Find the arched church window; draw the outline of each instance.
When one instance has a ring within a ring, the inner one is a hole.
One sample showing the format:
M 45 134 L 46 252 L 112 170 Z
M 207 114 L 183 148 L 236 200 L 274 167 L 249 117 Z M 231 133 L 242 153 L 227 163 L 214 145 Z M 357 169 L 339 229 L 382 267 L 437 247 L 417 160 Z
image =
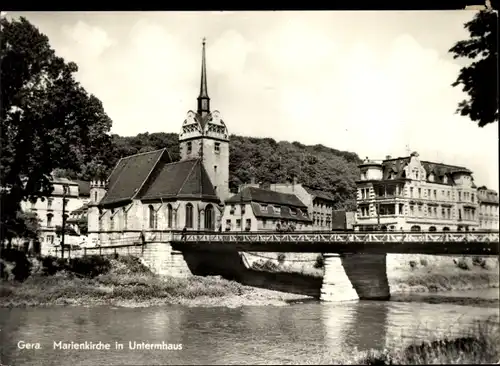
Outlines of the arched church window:
M 214 209 L 212 205 L 211 204 L 207 206 L 205 210 L 205 225 L 204 225 L 206 230 L 214 230 L 215 227 L 214 222 Z
M 189 155 L 192 151 L 192 142 L 190 141 L 188 142 L 187 143 L 187 152 Z
M 186 212 L 185 219 L 185 227 L 188 228 L 193 228 L 193 206 L 191 203 L 187 203 L 185 207 L 185 214 Z
M 153 206 L 151 205 L 150 204 L 148 208 L 149 210 L 149 228 L 152 229 L 156 229 L 157 227 L 156 225 L 157 221 L 156 216 L 156 212 Z
M 167 207 L 167 225 L 170 229 L 172 227 L 173 217 L 172 207 L 171 204 L 168 204 Z
M 94 201 L 97 202 L 97 192 L 94 192 Z

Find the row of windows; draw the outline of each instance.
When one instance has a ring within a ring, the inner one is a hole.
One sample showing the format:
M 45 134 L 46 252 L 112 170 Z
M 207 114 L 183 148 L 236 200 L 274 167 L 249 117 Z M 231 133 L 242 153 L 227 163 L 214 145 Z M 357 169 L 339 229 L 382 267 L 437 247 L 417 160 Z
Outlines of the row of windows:
M 212 205 L 208 205 L 205 210 L 204 227 L 206 229 L 213 230 L 215 225 L 215 220 L 214 209 Z M 153 205 L 148 205 L 148 227 L 151 229 L 158 229 L 158 210 L 155 209 Z M 185 207 L 185 218 L 184 227 L 189 228 L 194 228 L 193 207 L 192 203 L 188 203 Z M 173 228 L 173 211 L 172 207 L 169 203 L 166 207 L 166 223 L 168 228 Z M 115 215 L 110 218 L 110 231 L 118 230 L 122 228 L 115 228 L 115 223 L 117 216 L 112 210 L 110 215 Z M 128 212 L 123 209 L 123 229 L 127 229 L 128 223 Z
M 437 200 L 455 200 L 454 192 L 447 190 L 428 189 L 409 187 L 409 197 L 414 198 L 421 198 Z M 373 190 L 376 197 L 390 197 L 403 194 L 403 186 L 398 185 L 394 186 L 390 185 L 386 186 L 375 187 Z M 466 192 L 458 192 L 458 201 L 462 201 L 462 199 L 467 202 L 475 202 L 476 198 L 474 193 Z M 360 199 L 370 199 L 370 188 L 361 188 L 358 191 Z
M 247 220 L 246 218 L 244 230 L 246 231 L 250 231 L 251 230 L 251 226 L 252 220 L 248 218 Z M 227 219 L 226 221 L 226 225 L 225 230 L 227 231 L 231 231 L 233 228 L 231 219 Z M 241 224 L 241 219 L 236 219 L 235 222 L 235 229 L 239 230 L 243 230 L 243 228 Z
M 214 147 L 214 153 L 219 154 L 220 154 L 220 144 L 219 142 L 215 142 Z M 192 143 L 193 142 L 189 141 L 186 143 L 187 149 L 187 153 L 190 154 L 192 153 Z

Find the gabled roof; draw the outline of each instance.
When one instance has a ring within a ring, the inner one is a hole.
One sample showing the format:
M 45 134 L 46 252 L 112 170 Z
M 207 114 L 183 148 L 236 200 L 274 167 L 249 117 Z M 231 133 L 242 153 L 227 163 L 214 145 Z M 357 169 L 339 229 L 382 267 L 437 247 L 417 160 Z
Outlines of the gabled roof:
M 143 200 L 181 198 L 199 199 L 219 201 L 214 188 L 206 171 L 200 159 L 194 159 L 171 163 L 164 164 L 157 169 L 155 173 L 136 198 Z
M 334 199 L 332 195 L 328 192 L 323 191 L 311 188 L 307 186 L 303 185 L 302 185 L 306 192 L 315 197 L 317 197 L 321 199 L 330 201 L 334 201 Z
M 262 207 L 259 203 L 255 202 L 251 202 L 252 211 L 256 217 L 264 218 L 277 219 L 283 219 L 310 223 L 312 221 L 309 217 L 306 209 L 301 209 L 293 208 L 294 215 L 292 213 L 291 207 L 287 206 L 282 206 L 279 213 L 276 213 L 273 206 L 269 205 L 266 207 Z
M 90 183 L 89 181 L 79 180 L 73 180 L 78 184 L 79 188 L 79 196 L 84 196 L 89 197 L 90 195 Z
M 237 194 L 233 196 L 226 201 L 228 203 L 254 202 L 271 204 L 275 204 L 283 206 L 288 206 L 298 208 L 308 208 L 296 195 L 292 194 L 285 193 L 254 187 L 245 187 Z
M 430 174 L 434 174 L 434 183 L 453 185 L 454 183 L 452 178 L 452 174 L 460 172 L 471 173 L 471 171 L 465 167 L 449 165 L 445 164 L 426 161 L 419 161 L 426 171 L 428 180 Z M 382 162 L 383 174 L 383 180 L 391 179 L 390 178 L 393 173 L 396 180 L 397 179 L 405 178 L 404 169 L 410 161 L 411 157 L 403 157 L 385 160 Z M 444 179 L 445 175 L 448 178 L 447 183 L 444 183 Z
M 129 156 L 120 159 L 111 173 L 108 179 L 108 189 L 106 194 L 99 203 L 101 205 L 107 205 L 129 200 L 133 199 L 145 183 L 147 179 L 161 160 L 167 163 L 171 161 L 170 157 L 166 149 L 153 151 Z

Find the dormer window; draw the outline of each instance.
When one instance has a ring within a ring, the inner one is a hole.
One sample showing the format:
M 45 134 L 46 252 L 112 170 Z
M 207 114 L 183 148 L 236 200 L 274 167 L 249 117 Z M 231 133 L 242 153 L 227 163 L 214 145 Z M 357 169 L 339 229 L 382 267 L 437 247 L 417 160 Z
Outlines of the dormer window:
M 215 153 L 219 154 L 220 152 L 220 143 L 218 142 L 217 141 L 214 145 L 214 149 Z
M 281 214 L 281 207 L 279 206 L 273 206 L 274 210 L 274 213 L 277 214 Z
M 290 214 L 294 216 L 298 213 L 297 212 L 294 208 L 290 208 Z
M 192 151 L 192 142 L 190 141 L 188 142 L 187 143 L 187 152 L 189 155 Z
M 268 208 L 267 204 L 260 204 L 261 211 L 262 210 L 267 211 L 267 206 Z

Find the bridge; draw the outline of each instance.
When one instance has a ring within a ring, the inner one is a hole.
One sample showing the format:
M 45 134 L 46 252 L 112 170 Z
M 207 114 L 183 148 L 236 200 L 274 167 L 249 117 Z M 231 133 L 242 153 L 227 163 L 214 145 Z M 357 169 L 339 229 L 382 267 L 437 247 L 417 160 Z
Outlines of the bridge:
M 170 242 L 180 250 L 216 251 L 223 252 L 231 251 L 284 252 L 307 252 L 354 253 L 389 254 L 387 253 L 450 255 L 499 255 L 499 232 L 369 232 L 262 232 L 226 232 L 222 233 L 189 231 L 184 233 L 180 232 L 171 232 Z
M 174 275 L 176 268 L 189 267 L 189 273 L 204 275 L 200 268 L 206 267 L 215 268 L 211 273 L 225 273 L 244 282 L 245 276 L 258 276 L 243 262 L 244 252 L 285 252 L 323 253 L 324 269 L 323 277 L 316 289 L 321 300 L 332 301 L 360 299 L 382 300 L 390 298 L 390 290 L 387 277 L 387 254 L 471 255 L 488 256 L 499 256 L 499 232 L 397 232 L 393 231 L 381 232 L 263 232 L 233 232 L 158 230 L 129 232 L 121 238 L 119 232 L 114 233 L 116 239 L 100 243 L 99 247 L 86 249 L 90 252 L 98 251 L 99 254 L 124 253 L 140 256 L 152 265 L 158 273 Z M 285 273 L 279 279 L 277 274 L 271 274 L 264 279 L 256 282 L 269 284 L 273 281 L 280 284 L 296 284 L 302 280 L 298 278 L 287 278 Z

